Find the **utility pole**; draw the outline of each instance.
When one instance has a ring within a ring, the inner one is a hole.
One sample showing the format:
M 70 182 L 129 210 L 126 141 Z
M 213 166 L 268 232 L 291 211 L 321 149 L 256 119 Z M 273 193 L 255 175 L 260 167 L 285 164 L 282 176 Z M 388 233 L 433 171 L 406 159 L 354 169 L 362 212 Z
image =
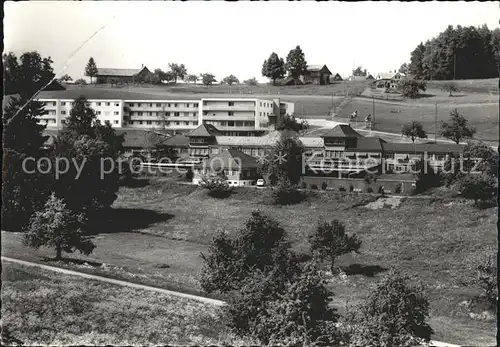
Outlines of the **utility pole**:
M 375 99 L 373 95 L 372 97 L 372 122 L 375 127 Z
M 437 102 L 435 105 L 435 136 L 434 143 L 437 143 L 437 122 L 438 124 L 437 117 L 438 117 L 437 110 Z

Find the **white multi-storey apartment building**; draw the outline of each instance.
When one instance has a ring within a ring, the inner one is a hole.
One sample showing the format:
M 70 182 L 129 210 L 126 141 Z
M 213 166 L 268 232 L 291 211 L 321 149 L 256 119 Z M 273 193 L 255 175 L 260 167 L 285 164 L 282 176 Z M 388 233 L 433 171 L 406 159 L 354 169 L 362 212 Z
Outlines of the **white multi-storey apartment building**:
M 223 135 L 234 136 L 258 136 L 274 130 L 278 118 L 286 114 L 291 115 L 294 111 L 294 104 L 274 99 L 216 98 L 205 98 L 197 100 L 155 100 L 89 99 L 90 106 L 95 110 L 98 120 L 103 124 L 107 121 L 115 128 L 125 128 L 146 129 L 157 128 L 179 130 L 192 130 L 201 124 L 211 124 L 217 127 Z M 60 98 L 40 98 L 39 101 L 44 102 L 48 114 L 40 117 L 40 123 L 45 125 L 49 128 L 58 129 L 64 125 L 65 118 L 69 116 L 74 100 Z

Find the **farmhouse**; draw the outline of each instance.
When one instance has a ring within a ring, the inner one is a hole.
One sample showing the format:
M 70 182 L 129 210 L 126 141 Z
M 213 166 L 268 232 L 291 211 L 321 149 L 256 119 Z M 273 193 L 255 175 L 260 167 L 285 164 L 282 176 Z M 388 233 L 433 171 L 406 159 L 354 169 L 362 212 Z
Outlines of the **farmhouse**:
M 145 78 L 152 74 L 150 70 L 145 66 L 143 66 L 139 69 L 128 69 L 106 68 L 98 68 L 97 79 L 97 83 L 109 83 L 109 80 L 113 79 L 118 82 L 125 83 L 131 83 L 138 79 Z
M 308 65 L 303 75 L 303 82 L 306 84 L 312 84 L 325 85 L 330 83 L 330 78 L 332 74 L 326 65 Z
M 397 72 L 391 72 L 387 73 L 379 73 L 376 78 L 375 84 L 377 88 L 396 89 L 398 85 L 398 82 L 405 77 L 405 75 L 401 73 Z

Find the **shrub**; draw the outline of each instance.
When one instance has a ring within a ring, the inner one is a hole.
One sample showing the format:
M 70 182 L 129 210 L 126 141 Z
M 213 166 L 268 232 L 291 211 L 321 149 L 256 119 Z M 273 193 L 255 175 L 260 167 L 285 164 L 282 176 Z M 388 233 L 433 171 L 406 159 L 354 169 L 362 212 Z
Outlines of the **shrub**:
M 185 176 L 187 180 L 192 180 L 194 175 L 192 170 L 190 169 L 188 169 L 186 173 L 186 176 Z
M 349 187 L 349 192 L 353 192 L 354 191 L 354 187 L 355 186 L 351 185 Z
M 326 190 L 327 186 L 327 183 L 325 182 L 323 182 L 321 186 L 322 190 Z
M 296 186 L 291 184 L 287 178 L 281 178 L 277 186 L 273 188 L 271 193 L 272 199 L 274 204 L 283 205 L 290 205 L 299 203 L 304 200 L 304 195 L 301 191 L 297 190 Z
M 274 278 L 290 278 L 297 270 L 295 254 L 292 252 L 284 230 L 276 221 L 258 212 L 252 212 L 251 216 L 242 229 L 232 238 L 221 232 L 217 233 L 209 247 L 209 253 L 207 257 L 202 253 L 203 265 L 200 283 L 203 289 L 208 293 L 216 291 L 223 293 L 240 289 L 244 280 L 249 277 L 255 272 L 261 272 L 264 277 L 273 272 Z
M 429 301 L 421 283 L 412 284 L 409 277 L 401 275 L 396 272 L 392 271 L 383 277 L 364 303 L 360 305 L 352 317 L 350 344 L 357 346 L 365 346 L 369 345 L 382 346 L 399 346 L 406 347 L 421 346 L 424 342 L 428 342 L 434 330 L 425 322 L 429 315 Z
M 317 188 L 318 190 L 318 186 L 315 184 L 310 184 L 310 189 L 316 190 Z
M 476 206 L 480 206 L 479 203 L 484 204 L 492 201 L 495 194 L 495 178 L 486 174 L 483 173 L 479 174 L 468 174 L 461 177 L 458 181 L 458 188 L 462 196 L 468 199 L 473 199 Z
M 372 187 L 367 187 L 367 193 L 373 193 L 373 191 Z
M 418 95 L 420 90 L 421 91 L 425 91 L 426 89 L 426 81 L 424 80 L 418 81 L 420 80 L 409 79 L 405 79 L 401 81 L 400 81 L 398 85 L 398 88 L 404 97 L 416 98 Z
M 379 194 L 384 194 L 384 190 L 383 186 L 379 186 L 378 191 Z
M 214 175 L 208 176 L 202 178 L 200 185 L 205 189 L 209 190 L 209 195 L 216 198 L 223 198 L 228 197 L 231 193 L 231 188 L 225 178 L 220 175 Z
M 303 181 L 302 180 L 301 187 L 301 188 L 306 189 L 307 187 L 307 183 Z
M 303 272 L 286 287 L 282 295 L 275 299 L 266 303 L 265 312 L 262 313 L 254 327 L 253 335 L 266 345 L 307 346 L 331 346 L 339 344 L 336 338 L 334 325 L 338 317 L 334 309 L 329 307 L 331 293 L 326 287 L 326 283 L 320 274 L 318 267 L 314 264 L 307 264 Z
M 398 184 L 395 188 L 394 192 L 397 194 L 400 194 L 402 190 L 401 185 L 402 184 Z
M 495 256 L 495 252 L 492 248 L 488 250 L 488 255 L 482 258 L 473 259 L 463 273 L 462 278 L 459 278 L 459 283 L 464 286 L 478 288 L 481 292 L 480 297 L 486 300 L 490 307 L 494 309 L 495 308 L 498 294 L 497 285 L 497 266 Z
M 330 263 L 330 267 L 333 274 L 334 271 L 334 263 L 336 258 L 344 254 L 354 252 L 358 252 L 361 246 L 361 242 L 354 233 L 352 236 L 347 235 L 345 231 L 345 226 L 337 220 L 333 220 L 332 222 L 319 222 L 314 232 L 308 236 L 311 252 L 316 255 L 317 255 L 320 260 L 328 260 Z
M 342 186 L 339 186 L 338 190 L 339 188 L 339 191 L 344 192 L 347 190 Z

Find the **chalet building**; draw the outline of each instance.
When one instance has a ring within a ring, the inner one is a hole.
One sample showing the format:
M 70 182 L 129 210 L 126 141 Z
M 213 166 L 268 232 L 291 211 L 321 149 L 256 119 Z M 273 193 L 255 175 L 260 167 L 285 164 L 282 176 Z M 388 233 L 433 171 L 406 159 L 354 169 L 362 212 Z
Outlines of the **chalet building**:
M 113 79 L 119 83 L 131 83 L 137 80 L 142 80 L 153 74 L 146 66 L 143 66 L 139 69 L 127 69 L 105 68 L 98 68 L 97 79 L 97 83 L 109 83 L 109 81 Z
M 219 153 L 211 156 L 206 160 L 198 164 L 193 167 L 193 184 L 199 184 L 204 176 L 214 175 L 219 174 L 224 176 L 230 186 L 248 186 L 253 185 L 258 178 L 258 170 L 261 166 L 255 158 L 236 149 L 225 149 Z
M 326 65 L 308 65 L 302 77 L 304 84 L 309 84 L 326 85 L 330 83 L 330 78 L 332 74 Z
M 397 72 L 391 72 L 387 73 L 380 73 L 376 76 L 376 80 L 375 82 L 376 88 L 395 89 L 399 86 L 398 85 L 399 81 L 405 78 L 405 75 L 401 73 Z

